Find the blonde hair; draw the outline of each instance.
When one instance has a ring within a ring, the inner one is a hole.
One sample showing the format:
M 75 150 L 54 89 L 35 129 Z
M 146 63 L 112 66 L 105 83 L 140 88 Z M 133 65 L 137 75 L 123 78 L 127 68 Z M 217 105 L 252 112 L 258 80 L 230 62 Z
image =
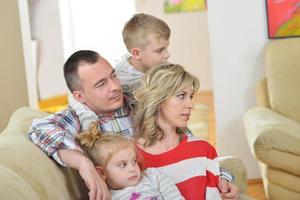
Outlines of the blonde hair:
M 170 29 L 166 23 L 162 20 L 154 16 L 148 14 L 140 13 L 139 14 L 135 14 L 125 25 L 122 32 L 123 38 L 123 40 L 129 52 L 132 50 L 130 49 L 137 47 L 143 49 L 148 43 L 147 38 L 150 34 L 154 34 L 157 40 L 164 39 L 164 40 L 168 40 L 170 36 Z
M 111 133 L 107 133 L 103 134 L 99 129 L 98 124 L 97 122 L 93 122 L 87 131 L 84 131 L 78 134 L 76 138 L 79 143 L 91 160 L 93 161 L 94 165 L 105 167 L 114 154 L 119 151 L 123 149 L 130 148 L 134 149 L 136 151 L 135 145 L 133 141 L 133 140 L 117 134 Z
M 144 138 L 145 140 L 144 147 L 153 145 L 157 141 L 161 140 L 164 136 L 164 134 L 157 123 L 157 120 L 159 111 L 159 107 L 161 103 L 181 90 L 189 86 L 193 87 L 194 94 L 199 88 L 200 84 L 198 78 L 185 71 L 183 67 L 179 65 L 175 64 L 167 64 L 167 65 L 154 68 L 150 70 L 146 73 L 142 83 L 140 87 L 136 90 L 135 97 L 137 101 L 137 105 L 134 116 L 136 124 L 135 135 L 138 138 Z M 177 127 L 177 133 L 182 134 L 187 127 Z

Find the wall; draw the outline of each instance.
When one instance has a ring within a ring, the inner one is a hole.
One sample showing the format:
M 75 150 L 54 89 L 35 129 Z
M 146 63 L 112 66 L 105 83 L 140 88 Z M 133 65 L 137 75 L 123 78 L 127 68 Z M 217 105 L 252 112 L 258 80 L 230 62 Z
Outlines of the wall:
M 60 0 L 29 0 L 31 33 L 33 39 L 37 40 L 37 77 L 39 92 L 39 98 L 44 99 L 55 95 L 64 94 L 67 90 L 65 82 L 63 76 L 63 65 L 65 60 L 64 56 L 63 35 L 63 31 L 61 26 L 60 17 L 61 15 L 59 7 L 60 4 Z
M 113 65 L 115 64 L 117 59 L 120 59 L 121 56 L 127 52 L 127 50 L 123 42 L 122 34 L 122 30 L 125 23 L 133 14 L 135 10 L 134 0 L 128 0 L 124 1 L 116 0 L 105 1 L 93 0 L 88 3 L 85 1 L 70 1 L 71 6 L 73 30 L 74 35 L 73 38 L 74 42 L 75 50 L 84 49 L 89 49 L 94 50 L 98 52 L 103 56 Z M 83 13 L 83 10 L 88 11 Z
M 63 65 L 65 61 L 75 50 L 86 49 L 96 50 L 113 64 L 127 51 L 123 43 L 121 32 L 125 21 L 129 19 L 134 12 L 134 0 L 121 1 L 117 0 L 106 1 L 92 0 L 87 2 L 83 1 L 59 0 L 29 0 L 30 4 L 30 14 L 31 30 L 33 39 L 37 40 L 38 46 L 37 50 L 38 54 L 37 67 L 38 73 L 37 77 L 39 90 L 39 98 L 43 99 L 66 93 L 68 90 L 65 83 L 63 75 Z
M 1 68 L 0 79 L 1 102 L 0 107 L 0 131 L 5 127 L 7 123 L 9 118 L 14 110 L 21 106 L 28 106 L 27 84 L 25 74 L 25 63 L 23 54 L 22 37 L 20 26 L 18 0 L 12 0 L 8 1 L 0 1 L 0 22 L 1 26 L 0 31 L 0 55 L 1 63 L 0 70 Z
M 212 55 L 212 64 L 213 84 L 215 99 L 217 127 L 217 138 L 220 155 L 233 155 L 242 159 L 247 168 L 248 178 L 256 178 L 260 177 L 256 162 L 252 156 L 245 137 L 245 133 L 242 121 L 243 116 L 247 109 L 255 105 L 255 93 L 254 89 L 255 85 L 264 75 L 264 68 L 262 58 L 263 48 L 267 41 L 267 29 L 265 7 L 265 2 L 260 0 L 243 1 L 237 0 L 208 0 L 208 7 L 209 24 L 210 34 L 210 40 Z
M 153 15 L 162 19 L 169 25 L 171 29 L 171 33 L 170 44 L 169 50 L 171 54 L 169 61 L 172 62 L 181 64 L 186 67 L 187 70 L 191 72 L 199 78 L 201 82 L 201 90 L 212 90 L 211 60 L 210 56 L 209 45 L 209 40 L 207 12 L 175 13 L 177 14 L 165 14 L 163 10 L 163 5 L 165 0 L 135 0 L 136 4 L 136 12 L 142 12 Z

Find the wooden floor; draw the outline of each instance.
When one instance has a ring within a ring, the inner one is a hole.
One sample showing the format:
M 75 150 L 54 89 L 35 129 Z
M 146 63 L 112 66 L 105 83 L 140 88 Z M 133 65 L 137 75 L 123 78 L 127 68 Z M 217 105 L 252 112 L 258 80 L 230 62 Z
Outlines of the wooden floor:
M 216 140 L 216 134 L 215 115 L 215 111 L 213 97 L 213 93 L 210 91 L 205 91 L 203 92 L 197 93 L 194 97 L 194 104 L 199 103 L 203 103 L 207 105 L 208 105 L 208 112 L 209 110 L 208 117 L 208 142 L 215 146 L 217 141 Z M 247 195 L 257 200 L 267 200 L 266 196 L 265 195 L 263 185 L 261 179 L 257 179 L 253 180 L 248 180 L 248 184 Z
M 248 180 L 248 184 L 247 195 L 253 198 L 253 199 L 260 200 L 267 200 L 266 196 L 264 192 L 263 184 L 261 179 L 257 179 L 253 180 Z

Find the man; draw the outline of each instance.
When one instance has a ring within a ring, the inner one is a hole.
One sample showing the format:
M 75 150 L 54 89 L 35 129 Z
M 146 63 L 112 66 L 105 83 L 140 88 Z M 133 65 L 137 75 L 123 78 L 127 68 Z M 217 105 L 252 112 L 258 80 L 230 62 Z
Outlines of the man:
M 131 110 L 126 101 L 126 97 L 123 97 L 122 88 L 114 70 L 108 62 L 96 52 L 87 50 L 83 50 L 76 52 L 69 57 L 64 66 L 64 76 L 68 87 L 73 96 L 70 100 L 69 105 L 65 110 L 53 114 L 41 119 L 35 119 L 30 127 L 28 135 L 31 141 L 37 145 L 50 156 L 62 165 L 77 169 L 89 190 L 89 198 L 99 200 L 110 199 L 110 195 L 105 183 L 98 175 L 91 161 L 84 155 L 82 150 L 74 138 L 82 129 L 86 129 L 92 121 L 99 120 L 100 128 L 102 132 L 114 132 L 123 135 L 133 135 L 133 126 L 131 114 Z M 225 199 L 238 199 L 238 190 L 235 185 L 226 181 L 221 181 L 220 189 L 225 191 Z

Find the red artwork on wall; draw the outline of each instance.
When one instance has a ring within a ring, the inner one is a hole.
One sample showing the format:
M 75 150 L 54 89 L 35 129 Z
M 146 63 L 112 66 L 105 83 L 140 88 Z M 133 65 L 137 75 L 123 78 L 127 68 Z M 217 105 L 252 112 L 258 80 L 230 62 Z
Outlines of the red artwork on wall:
M 268 35 L 270 39 L 276 38 L 295 37 L 300 36 L 300 0 L 266 0 L 267 11 L 268 27 Z

